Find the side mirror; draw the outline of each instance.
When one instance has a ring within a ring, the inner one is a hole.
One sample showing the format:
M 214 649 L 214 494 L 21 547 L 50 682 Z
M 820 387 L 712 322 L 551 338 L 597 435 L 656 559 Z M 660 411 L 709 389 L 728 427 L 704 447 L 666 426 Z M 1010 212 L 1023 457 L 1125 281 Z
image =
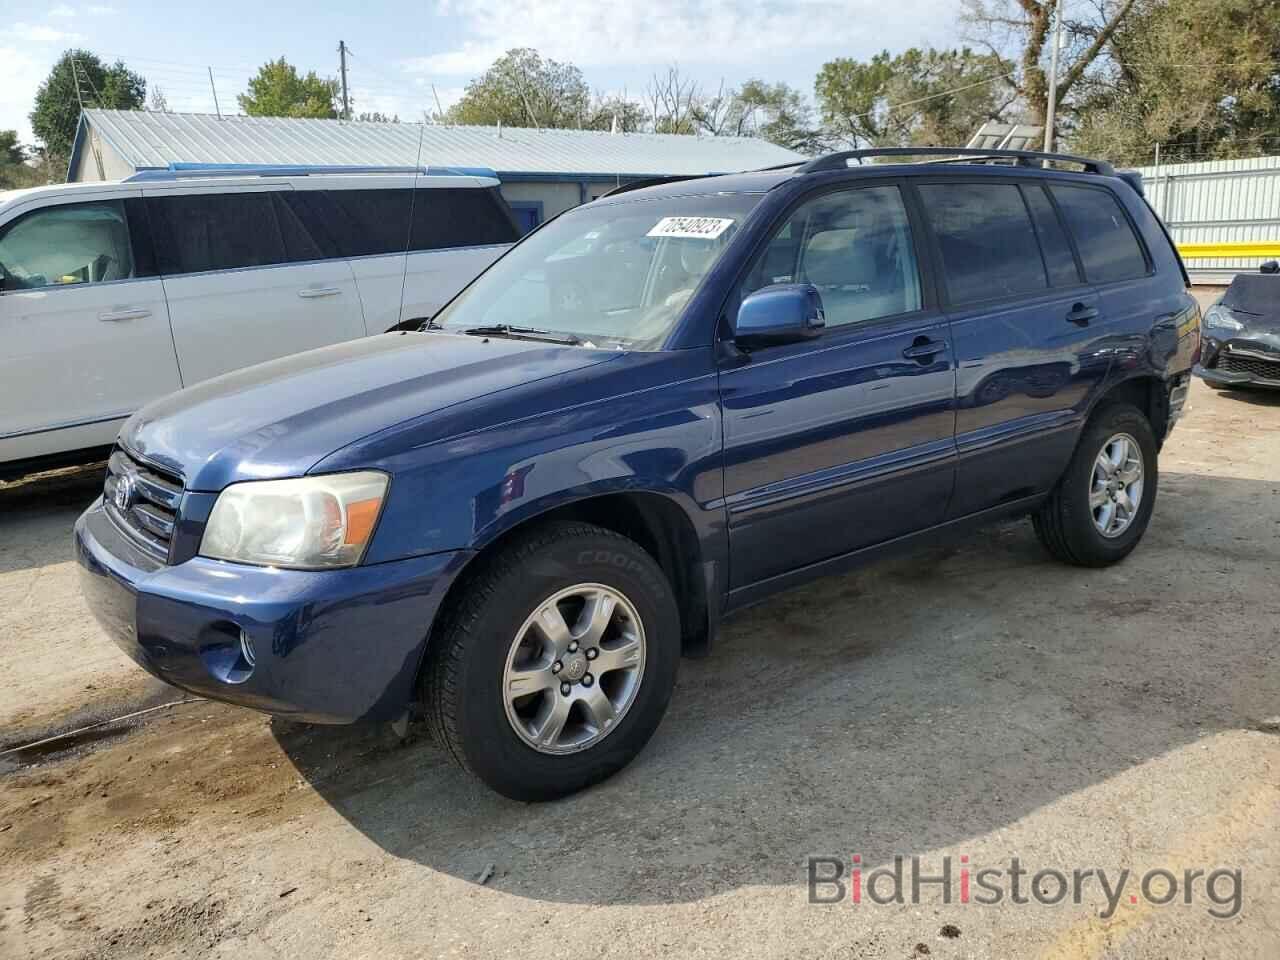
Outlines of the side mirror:
M 1276 274 L 1280 273 L 1280 263 L 1275 260 L 1268 260 L 1270 261 L 1263 262 L 1260 267 L 1260 272 L 1264 274 Z
M 811 283 L 770 285 L 754 292 L 744 299 L 739 309 L 735 328 L 734 341 L 739 347 L 747 348 L 786 344 L 811 339 L 820 335 L 825 327 L 825 317 L 820 293 Z

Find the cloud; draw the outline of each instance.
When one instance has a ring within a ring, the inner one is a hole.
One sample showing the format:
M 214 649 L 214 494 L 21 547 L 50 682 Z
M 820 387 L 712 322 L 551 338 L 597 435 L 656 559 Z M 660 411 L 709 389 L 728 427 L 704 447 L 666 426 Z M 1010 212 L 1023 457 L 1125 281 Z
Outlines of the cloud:
M 20 142 L 31 144 L 34 139 L 27 116 L 32 109 L 34 93 L 65 48 L 79 45 L 85 42 L 80 35 L 37 24 L 17 23 L 0 34 L 0 93 L 0 130 L 17 129 Z
M 94 16 L 101 16 L 114 15 L 118 12 L 115 8 L 107 5 L 88 5 L 85 9 L 88 14 Z
M 46 15 L 50 18 L 73 18 L 76 14 L 75 9 L 64 4 L 53 6 Z
M 404 62 L 410 72 L 441 76 L 470 76 L 482 71 L 507 48 L 533 46 L 545 55 L 584 67 L 639 66 L 674 62 L 689 65 L 713 63 L 716 67 L 765 64 L 790 60 L 820 51 L 867 55 L 885 46 L 917 44 L 935 25 L 954 17 L 954 4 L 948 0 L 901 0 L 891 5 L 878 0 L 801 0 L 783 3 L 772 0 L 651 0 L 643 5 L 630 0 L 533 0 L 525 4 L 512 4 L 507 0 L 471 0 L 466 5 L 440 0 L 436 11 L 464 21 L 464 41 L 457 47 Z

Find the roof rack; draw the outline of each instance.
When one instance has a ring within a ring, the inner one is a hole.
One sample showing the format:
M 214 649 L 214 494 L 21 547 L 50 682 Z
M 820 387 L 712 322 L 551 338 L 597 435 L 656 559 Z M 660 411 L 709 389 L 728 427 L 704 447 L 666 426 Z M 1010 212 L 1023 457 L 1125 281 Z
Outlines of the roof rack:
M 467 176 L 496 177 L 494 171 L 486 168 L 414 166 L 314 165 L 227 164 L 211 164 L 176 162 L 167 167 L 140 170 L 126 178 L 123 182 L 170 181 L 184 179 L 249 176 L 274 177 L 297 177 L 313 175 L 376 174 L 414 174 L 444 176 Z
M 800 174 L 848 169 L 850 160 L 857 160 L 861 164 L 863 160 L 881 157 L 929 156 L 943 158 L 931 162 L 983 162 L 1014 161 L 1015 165 L 1032 166 L 1039 162 L 1050 161 L 1077 164 L 1083 167 L 1084 172 L 1107 176 L 1115 175 L 1112 166 L 1105 161 L 1067 154 L 1019 150 L 933 147 L 894 147 L 849 150 L 828 154 L 803 164 L 796 170 Z

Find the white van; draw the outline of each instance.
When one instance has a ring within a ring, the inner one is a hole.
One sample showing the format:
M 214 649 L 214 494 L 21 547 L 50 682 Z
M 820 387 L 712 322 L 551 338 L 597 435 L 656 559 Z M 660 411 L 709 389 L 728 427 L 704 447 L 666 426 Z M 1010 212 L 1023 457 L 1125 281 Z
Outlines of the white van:
M 151 399 L 235 369 L 320 346 L 378 333 L 430 317 L 516 240 L 519 232 L 494 178 L 428 170 L 309 172 L 304 168 L 144 172 L 121 182 L 69 184 L 0 193 L 0 478 L 93 458 L 112 443 L 123 420 Z

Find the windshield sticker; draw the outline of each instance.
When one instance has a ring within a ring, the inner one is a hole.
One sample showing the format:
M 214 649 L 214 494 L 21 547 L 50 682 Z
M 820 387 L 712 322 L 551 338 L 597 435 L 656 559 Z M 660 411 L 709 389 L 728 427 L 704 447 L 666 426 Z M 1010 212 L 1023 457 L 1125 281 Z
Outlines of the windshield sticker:
M 648 237 L 658 237 L 704 239 L 716 239 L 734 223 L 734 219 L 704 217 L 664 217 L 647 233 Z

